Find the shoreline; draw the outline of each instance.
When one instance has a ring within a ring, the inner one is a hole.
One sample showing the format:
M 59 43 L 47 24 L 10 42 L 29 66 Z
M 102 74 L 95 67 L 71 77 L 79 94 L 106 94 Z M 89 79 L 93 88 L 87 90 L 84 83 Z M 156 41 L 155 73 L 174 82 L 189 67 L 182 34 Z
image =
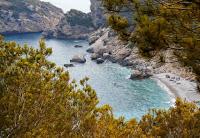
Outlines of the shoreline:
M 161 73 L 159 74 L 154 74 L 151 78 L 155 80 L 161 88 L 165 90 L 171 98 L 170 101 L 170 102 L 175 103 L 177 97 L 181 97 L 180 98 L 189 102 L 200 103 L 200 93 L 198 93 L 196 89 L 197 85 L 195 82 L 192 82 L 176 75 L 171 73 Z M 21 33 L 24 34 L 28 34 L 39 33 L 41 32 L 30 32 L 26 33 Z M 180 78 L 180 80 L 174 80 L 170 79 L 173 78 Z M 166 78 L 166 75 L 170 76 L 170 78 Z M 11 34 L 6 34 L 9 35 L 13 35 Z
M 139 55 L 137 55 L 137 50 L 136 48 L 134 52 L 128 48 L 127 49 L 127 45 L 122 45 L 124 44 L 119 43 L 118 38 L 114 36 L 112 37 L 109 36 L 109 28 L 102 30 L 103 32 L 100 36 L 97 31 L 89 37 L 91 42 L 90 46 L 93 52 L 88 52 L 95 54 L 103 59 L 111 61 L 111 62 L 119 64 L 124 67 L 129 67 L 132 69 L 136 68 L 134 67 L 143 68 L 148 66 L 152 66 L 152 64 L 156 66 L 156 64 L 154 61 L 150 62 L 150 63 L 142 59 L 141 59 Z M 153 74 L 152 78 L 156 80 L 158 84 L 159 85 L 166 91 L 171 98 L 170 102 L 175 103 L 177 97 L 178 98 L 179 97 L 184 100 L 189 102 L 200 103 L 200 93 L 198 93 L 197 88 L 197 83 L 186 79 L 175 74 L 173 74 L 169 72 L 170 73 L 163 73 Z M 110 53 L 108 52 L 112 53 L 112 57 L 108 58 L 104 57 L 104 53 Z M 92 41 L 94 38 L 98 38 L 94 42 Z M 170 70 L 164 72 L 167 72 L 174 68 L 173 67 L 172 65 Z M 168 66 L 165 66 L 161 68 L 164 69 Z M 170 54 L 167 56 L 169 56 L 171 60 Z
M 129 48 L 129 44 L 125 44 L 120 41 L 112 31 L 110 28 L 102 28 L 104 29 L 100 29 L 89 36 L 89 42 L 93 42 L 90 45 L 93 52 L 89 52 L 95 54 L 100 57 L 115 63 L 119 64 L 124 67 L 129 67 L 132 69 L 138 68 L 141 69 L 146 69 L 146 67 L 154 67 L 158 70 L 154 70 L 152 71 L 156 73 L 151 78 L 155 80 L 169 95 L 173 99 L 169 101 L 175 101 L 176 98 L 179 97 L 184 100 L 190 102 L 199 103 L 200 105 L 200 94 L 197 89 L 197 84 L 194 80 L 196 79 L 189 79 L 192 78 L 196 76 L 191 76 L 194 74 L 189 74 L 184 77 L 184 76 L 180 77 L 181 73 L 179 75 L 180 68 L 182 68 L 182 66 L 178 63 L 165 64 L 165 65 L 158 67 L 157 66 L 157 61 L 159 57 L 155 57 L 155 58 L 149 61 L 147 61 L 141 57 L 136 47 L 134 50 Z M 171 61 L 172 59 L 176 62 L 176 58 L 173 55 L 172 51 L 166 51 L 165 55 L 167 59 L 165 59 Z M 112 53 L 112 55 L 110 59 L 102 56 L 102 53 L 108 53 L 106 54 Z M 170 73 L 171 70 L 175 70 L 175 72 L 178 71 L 176 75 L 176 73 Z M 184 72 L 187 72 L 188 68 L 183 68 Z M 189 80 L 185 79 L 188 78 Z
M 170 88 L 170 87 L 165 84 L 167 83 L 165 83 L 158 78 L 154 76 L 150 78 L 150 79 L 154 80 L 157 84 L 157 85 L 161 87 L 161 89 L 165 91 L 167 94 L 167 96 L 168 94 L 170 98 L 170 102 L 173 106 L 175 104 L 177 96 L 176 96 L 174 92 L 171 91 L 175 91 L 174 90 Z
M 162 73 L 160 74 L 154 74 L 152 78 L 152 79 L 156 80 L 161 87 L 166 90 L 172 99 L 172 100 L 178 98 L 178 97 L 188 102 L 192 102 L 197 103 L 200 101 L 200 93 L 197 92 L 196 85 L 198 85 L 194 82 L 192 82 L 176 75 L 171 73 Z M 169 78 L 167 78 L 166 75 L 169 76 L 171 77 Z

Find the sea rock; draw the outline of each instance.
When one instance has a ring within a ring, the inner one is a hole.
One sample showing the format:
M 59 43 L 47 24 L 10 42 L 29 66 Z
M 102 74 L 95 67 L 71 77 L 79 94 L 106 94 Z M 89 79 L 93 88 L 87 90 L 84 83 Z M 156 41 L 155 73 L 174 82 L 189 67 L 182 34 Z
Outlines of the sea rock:
M 114 57 L 116 61 L 120 63 L 126 64 L 126 63 L 128 60 L 123 61 L 125 60 L 124 59 L 128 57 L 129 55 L 130 57 L 131 51 L 130 49 L 122 48 L 124 49 L 120 49 L 116 52 Z M 123 63 L 123 62 L 124 62 L 124 63 Z
M 51 29 L 55 28 L 55 27 L 64 16 L 64 14 L 62 10 L 58 8 L 47 2 L 43 2 L 39 0 L 0 0 L 0 33 L 4 34 L 15 33 L 23 33 L 40 32 Z
M 120 63 L 119 61 L 120 65 L 128 67 L 135 65 L 134 64 L 130 59 L 126 58 L 125 59 L 120 61 Z
M 145 79 L 146 78 L 150 78 L 149 77 L 153 76 L 153 70 L 152 69 L 147 67 L 147 68 L 143 70 L 144 74 Z
M 64 67 L 69 68 L 70 67 L 74 67 L 74 64 L 64 64 Z
M 86 50 L 88 53 L 94 53 L 94 49 L 95 48 L 91 47 Z
M 153 75 L 148 69 L 146 70 L 133 70 L 132 75 L 131 73 L 130 79 L 134 80 L 139 79 L 145 79 L 151 77 Z
M 82 55 L 76 55 L 69 61 L 72 62 L 81 63 L 85 63 L 86 62 L 86 58 Z
M 133 70 L 132 75 L 131 73 L 130 79 L 134 80 L 137 79 L 142 79 L 143 77 L 143 73 L 141 71 L 137 70 Z
M 104 59 L 100 58 L 99 57 L 96 61 L 97 64 L 101 64 L 104 63 Z
M 96 47 L 94 50 L 94 52 L 98 54 L 99 55 L 103 56 L 104 53 L 108 53 L 109 52 L 108 48 L 104 47 Z
M 82 48 L 84 46 L 78 45 L 73 46 L 76 48 Z
M 120 65 L 125 66 L 132 66 L 133 64 L 131 60 L 127 58 L 131 53 L 132 52 L 128 49 L 124 49 L 126 48 L 117 50 L 115 51 L 118 51 L 113 54 L 108 56 L 110 57 L 108 58 L 111 62 L 116 63 L 118 62 Z M 106 49 L 106 52 L 110 51 L 108 50 L 110 49 Z
M 114 57 L 116 56 L 110 55 L 109 60 L 110 61 L 113 63 L 117 63 L 117 59 Z
M 109 59 L 110 58 L 110 54 L 108 53 L 103 53 L 103 57 L 101 58 L 105 59 Z
M 88 41 L 90 45 L 94 44 L 104 33 L 104 30 L 103 29 L 100 29 L 96 30 L 94 32 L 90 33 L 89 38 L 88 36 Z
M 176 81 L 180 81 L 182 79 L 180 77 L 176 77 Z
M 101 55 L 99 55 L 95 53 L 94 52 L 91 56 L 91 60 L 96 60 L 101 57 L 99 56 Z
M 166 78 L 170 79 L 170 75 L 166 75 Z
M 100 37 L 95 35 L 90 35 L 88 39 L 89 45 L 91 45 L 96 42 L 96 40 Z
M 175 80 L 177 78 L 175 77 L 171 77 L 172 80 Z

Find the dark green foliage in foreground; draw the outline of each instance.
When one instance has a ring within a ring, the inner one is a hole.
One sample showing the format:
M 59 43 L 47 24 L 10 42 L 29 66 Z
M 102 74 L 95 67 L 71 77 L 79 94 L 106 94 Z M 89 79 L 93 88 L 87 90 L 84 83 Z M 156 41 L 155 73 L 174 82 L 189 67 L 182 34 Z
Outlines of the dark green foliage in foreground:
M 134 42 L 138 47 L 142 55 L 150 57 L 154 56 L 158 51 L 163 50 L 172 49 L 177 56 L 184 65 L 192 67 L 194 72 L 197 74 L 197 80 L 200 80 L 200 16 L 200 1 L 198 0 L 142 0 L 143 1 L 135 0 L 103 0 L 104 5 L 110 15 L 108 19 L 109 24 L 113 29 L 117 31 L 120 36 L 126 40 Z M 120 14 L 128 10 L 132 16 L 132 20 L 128 22 L 128 19 Z M 128 29 L 133 28 L 135 29 Z
M 134 119 L 126 121 L 122 118 L 117 119 L 113 116 L 112 109 L 107 105 L 101 107 L 97 106 L 98 100 L 96 93 L 87 83 L 88 78 L 83 79 L 78 86 L 76 82 L 70 80 L 69 73 L 58 67 L 53 63 L 47 60 L 47 57 L 51 55 L 52 50 L 46 47 L 43 40 L 40 41 L 40 49 L 34 49 L 27 46 L 22 47 L 13 42 L 4 42 L 2 38 L 0 38 L 0 137 L 17 137 L 21 138 L 34 137 L 48 137 L 79 138 L 137 138 L 170 137 L 183 138 L 200 137 L 200 110 L 193 104 L 184 102 L 179 99 L 177 99 L 175 107 L 172 108 L 167 111 L 158 110 L 154 110 L 143 116 L 141 120 L 138 122 Z

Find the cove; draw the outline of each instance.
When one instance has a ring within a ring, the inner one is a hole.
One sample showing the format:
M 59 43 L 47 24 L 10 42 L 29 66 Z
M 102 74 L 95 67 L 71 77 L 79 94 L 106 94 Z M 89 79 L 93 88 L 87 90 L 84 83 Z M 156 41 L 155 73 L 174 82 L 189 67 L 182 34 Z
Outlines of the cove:
M 89 46 L 88 42 L 83 40 L 65 40 L 51 39 L 47 39 L 46 42 L 47 47 L 51 47 L 53 50 L 53 54 L 49 58 L 49 60 L 53 61 L 59 66 L 65 67 L 63 65 L 69 62 L 72 57 L 77 54 L 85 54 L 87 61 L 85 64 L 75 64 L 75 67 L 66 69 L 70 72 L 71 79 L 76 79 L 77 81 L 85 77 L 90 77 L 89 83 L 96 91 L 100 102 L 99 105 L 108 104 L 113 108 L 114 113 L 117 117 L 121 116 L 125 116 L 126 120 L 134 117 L 140 119 L 142 115 L 148 112 L 149 109 L 155 108 L 164 109 L 168 109 L 172 105 L 171 98 L 166 91 L 159 86 L 156 81 L 150 79 L 133 81 L 128 79 L 131 73 L 130 69 L 123 67 L 117 64 L 110 63 L 108 61 L 104 63 L 99 65 L 94 62 L 90 60 L 90 54 L 86 53 L 86 50 Z M 41 37 L 41 33 L 30 33 L 28 34 L 18 34 L 6 35 L 5 38 L 8 41 L 15 41 L 21 45 L 26 44 L 35 48 L 39 48 L 38 42 Z M 74 48 L 74 45 L 82 45 L 84 48 Z

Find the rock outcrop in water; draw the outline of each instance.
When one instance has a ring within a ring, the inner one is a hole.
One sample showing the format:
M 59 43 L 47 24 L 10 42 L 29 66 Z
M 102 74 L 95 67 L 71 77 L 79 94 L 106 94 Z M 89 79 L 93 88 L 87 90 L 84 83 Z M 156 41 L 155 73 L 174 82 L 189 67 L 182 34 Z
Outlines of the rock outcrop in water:
M 94 31 L 94 26 L 92 21 L 92 17 L 90 13 L 87 14 L 77 10 L 71 9 L 73 10 L 71 10 L 65 14 L 65 18 L 64 16 L 59 23 L 55 28 L 44 32 L 43 34 L 46 38 L 50 38 L 67 39 L 87 39 L 90 32 Z
M 70 62 L 81 63 L 85 63 L 86 61 L 86 59 L 84 55 L 77 55 L 73 56 L 71 60 L 70 61 Z
M 70 67 L 74 67 L 74 64 L 70 64 L 72 63 L 68 64 L 64 64 L 64 67 L 69 68 Z
M 145 69 L 141 70 L 133 70 L 131 75 L 130 78 L 130 79 L 134 80 L 141 79 L 151 78 L 150 77 L 154 75 L 152 74 L 151 70 Z
M 60 20 L 64 15 L 64 14 L 61 9 L 58 8 L 46 2 L 42 2 L 38 0 L 0 0 L 0 33 L 12 33 L 33 32 L 39 32 L 53 28 L 57 25 Z

